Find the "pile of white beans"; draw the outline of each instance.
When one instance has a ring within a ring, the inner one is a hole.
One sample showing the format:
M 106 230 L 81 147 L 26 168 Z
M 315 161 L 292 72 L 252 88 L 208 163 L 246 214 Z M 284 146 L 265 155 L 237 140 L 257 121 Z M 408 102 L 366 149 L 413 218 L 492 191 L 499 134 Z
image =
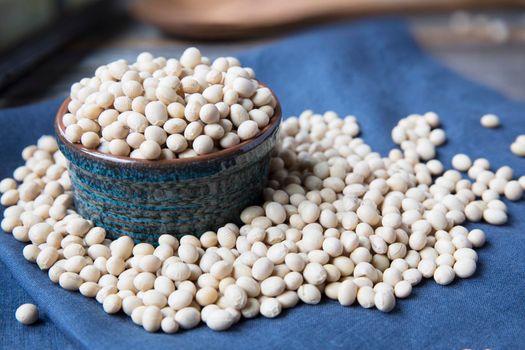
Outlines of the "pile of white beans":
M 156 57 L 146 51 L 138 55 L 136 62 L 130 64 L 122 59 L 97 68 L 93 78 L 86 78 L 72 85 L 70 94 L 71 100 L 68 105 L 68 112 L 63 117 L 66 138 L 71 142 L 114 155 L 149 160 L 193 157 L 232 147 L 255 136 L 268 124 L 275 111 L 276 101 L 269 89 L 259 84 L 252 68 L 242 67 L 235 57 L 219 57 L 212 62 L 195 48 L 187 48 L 179 59 Z
M 401 149 L 393 149 L 383 158 L 359 137 L 359 127 L 354 117 L 339 118 L 333 111 L 318 116 L 307 110 L 298 117 L 290 117 L 281 124 L 279 141 L 272 158 L 270 176 L 262 205 L 248 207 L 241 214 L 242 227 L 230 223 L 213 232 L 205 232 L 199 238 L 189 235 L 178 239 L 170 235 L 160 236 L 157 247 L 146 243 L 135 244 L 128 236 L 111 241 L 107 239 L 105 230 L 78 215 L 74 209 L 66 161 L 53 138 L 48 136 L 40 138 L 37 145 L 28 147 L 21 153 L 27 164 L 15 170 L 12 178 L 0 182 L 1 204 L 7 207 L 0 227 L 21 242 L 28 242 L 23 251 L 24 257 L 48 272 L 49 278 L 63 288 L 97 300 L 108 314 L 124 313 L 147 331 L 172 333 L 197 326 L 201 321 L 217 332 L 227 329 L 244 317 L 277 317 L 284 308 L 291 308 L 299 303 L 316 304 L 325 296 L 347 307 L 354 304 L 387 312 L 394 309 L 397 299 L 409 297 L 413 288 L 424 278 L 432 278 L 441 285 L 450 284 L 456 277 L 467 278 L 475 274 L 478 256 L 474 249 L 484 245 L 486 237 L 481 229 L 470 230 L 460 225 L 467 220 L 475 222 L 484 220 L 492 224 L 504 224 L 507 219 L 507 208 L 500 196 L 513 200 L 521 199 L 525 177 L 513 181 L 512 169 L 506 166 L 492 172 L 486 159 L 471 160 L 467 155 L 456 155 L 452 161 L 455 170 L 445 170 L 443 164 L 435 158 L 437 146 L 447 141 L 436 113 L 413 115 L 401 120 L 392 133 L 395 142 L 401 145 Z
M 467 37 L 471 40 L 491 41 L 497 43 L 504 43 L 510 40 L 512 33 L 512 29 L 504 19 L 485 15 L 486 14 L 475 14 L 463 11 L 456 11 L 451 14 L 449 22 L 451 30 L 456 34 Z

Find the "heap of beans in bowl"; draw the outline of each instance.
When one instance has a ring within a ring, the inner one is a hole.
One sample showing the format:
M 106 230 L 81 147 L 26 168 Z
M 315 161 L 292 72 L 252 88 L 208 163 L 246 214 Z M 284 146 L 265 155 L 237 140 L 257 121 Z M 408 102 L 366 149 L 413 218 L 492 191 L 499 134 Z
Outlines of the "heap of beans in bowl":
M 241 66 L 238 59 L 231 57 L 220 57 L 212 61 L 195 48 L 187 48 L 179 59 L 158 57 L 146 52 L 139 54 L 135 63 L 118 60 L 98 68 L 93 78 L 85 78 L 71 87 L 68 111 L 63 117 L 66 138 L 73 143 L 80 143 L 87 148 L 118 156 L 152 160 L 194 157 L 233 147 L 243 141 L 255 137 L 269 122 L 277 102 L 269 89 L 257 82 L 253 69 Z

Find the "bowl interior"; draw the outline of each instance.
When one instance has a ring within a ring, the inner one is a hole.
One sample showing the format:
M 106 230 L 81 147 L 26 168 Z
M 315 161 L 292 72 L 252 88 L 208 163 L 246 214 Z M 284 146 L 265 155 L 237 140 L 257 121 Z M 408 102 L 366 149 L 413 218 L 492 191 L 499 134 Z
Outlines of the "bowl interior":
M 241 152 L 245 152 L 255 147 L 272 134 L 275 129 L 279 126 L 281 118 L 281 107 L 279 101 L 274 93 L 270 90 L 276 101 L 276 105 L 274 109 L 274 114 L 270 119 L 269 124 L 262 129 L 254 138 L 241 142 L 235 146 L 217 151 L 212 153 L 189 158 L 180 158 L 160 160 L 145 160 L 107 154 L 95 149 L 89 149 L 80 144 L 72 143 L 65 138 L 65 127 L 62 116 L 68 112 L 68 105 L 71 100 L 70 96 L 63 102 L 58 111 L 55 118 L 55 129 L 57 136 L 66 147 L 73 149 L 84 156 L 95 160 L 119 164 L 124 164 L 128 166 L 147 167 L 161 167 L 183 165 L 187 165 L 191 163 L 212 161 L 231 156 Z

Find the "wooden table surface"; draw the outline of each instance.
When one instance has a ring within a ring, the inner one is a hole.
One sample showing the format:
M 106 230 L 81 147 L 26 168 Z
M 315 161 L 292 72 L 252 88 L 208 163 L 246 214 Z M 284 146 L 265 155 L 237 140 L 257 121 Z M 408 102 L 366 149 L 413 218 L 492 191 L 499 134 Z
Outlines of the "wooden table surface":
M 98 25 L 98 30 L 88 32 L 42 63 L 14 84 L 0 96 L 0 107 L 22 105 L 66 94 L 71 84 L 86 76 L 92 76 L 97 66 L 119 58 L 133 60 L 141 51 L 150 51 L 156 55 L 162 55 L 168 57 L 179 56 L 187 46 L 197 46 L 208 56 L 232 55 L 236 52 L 280 39 L 280 37 L 234 42 L 190 42 L 165 36 L 153 27 L 124 18 L 116 23 Z M 495 89 L 513 99 L 525 101 L 525 13 L 508 12 L 485 12 L 489 18 L 502 18 L 509 27 L 509 39 L 503 42 L 499 42 L 469 33 L 459 33 L 450 27 L 450 14 L 415 16 L 409 18 L 411 29 L 420 45 L 432 56 L 461 75 Z

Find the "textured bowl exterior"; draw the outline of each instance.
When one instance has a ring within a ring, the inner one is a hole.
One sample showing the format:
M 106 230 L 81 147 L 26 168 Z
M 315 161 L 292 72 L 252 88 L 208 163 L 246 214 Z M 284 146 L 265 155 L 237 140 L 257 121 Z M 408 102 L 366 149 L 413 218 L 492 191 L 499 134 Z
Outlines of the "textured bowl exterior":
M 95 225 L 105 228 L 110 238 L 128 235 L 138 242 L 147 242 L 156 244 L 158 237 L 163 234 L 171 234 L 178 237 L 189 234 L 198 236 L 209 230 L 214 230 L 228 222 L 238 222 L 240 212 L 247 206 L 257 202 L 267 179 L 271 154 L 276 142 L 280 118 L 280 108 L 276 108 L 276 112 L 270 123 L 256 138 L 242 143 L 238 149 L 221 151 L 219 156 L 210 155 L 205 157 L 156 161 L 137 160 L 128 158 L 110 156 L 97 151 L 88 150 L 77 144 L 73 144 L 66 140 L 63 134 L 62 115 L 67 111 L 67 99 L 58 112 L 55 125 L 60 150 L 69 161 L 68 169 L 72 184 L 76 209 L 79 214 L 93 221 Z

